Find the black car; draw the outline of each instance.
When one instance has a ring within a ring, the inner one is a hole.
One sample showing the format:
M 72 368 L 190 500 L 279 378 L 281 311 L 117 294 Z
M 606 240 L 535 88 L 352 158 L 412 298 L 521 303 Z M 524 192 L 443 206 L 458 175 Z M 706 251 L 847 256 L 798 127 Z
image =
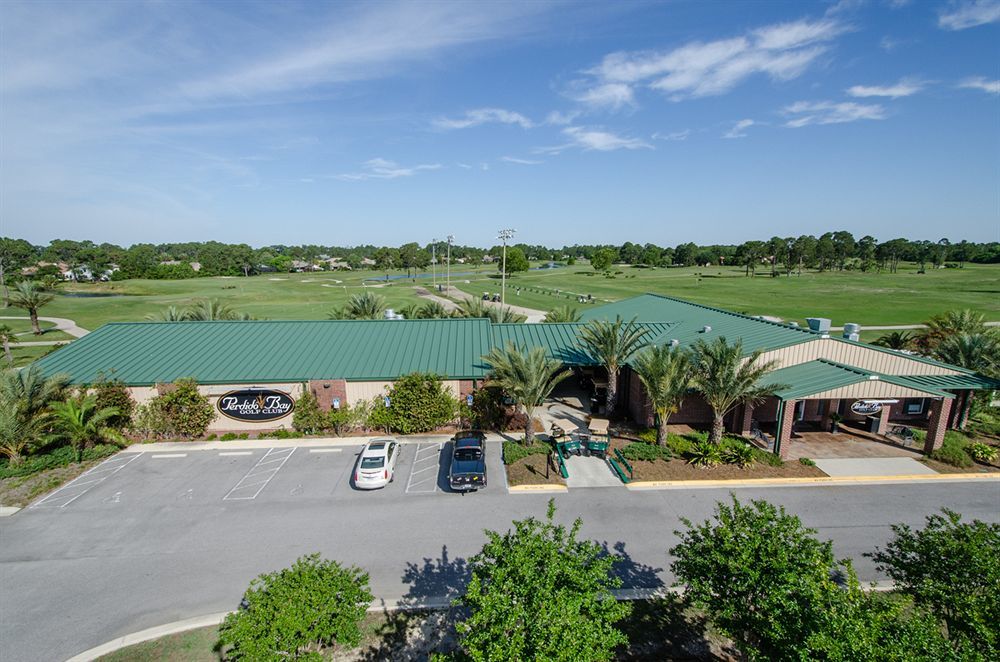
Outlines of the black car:
M 452 460 L 449 470 L 449 484 L 452 489 L 458 491 L 474 491 L 487 486 L 487 473 L 485 457 L 485 435 L 482 431 L 471 430 L 457 433 L 452 441 L 453 451 Z

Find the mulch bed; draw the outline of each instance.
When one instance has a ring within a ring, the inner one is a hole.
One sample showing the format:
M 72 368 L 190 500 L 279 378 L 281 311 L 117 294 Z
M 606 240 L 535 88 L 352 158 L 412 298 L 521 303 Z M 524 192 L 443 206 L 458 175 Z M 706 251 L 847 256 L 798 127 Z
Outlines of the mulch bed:
M 930 458 L 925 457 L 919 460 L 930 468 L 942 474 L 958 474 L 981 473 L 1000 473 L 1000 467 L 994 466 L 989 464 L 975 463 L 971 467 L 965 468 L 959 467 L 934 460 Z
M 509 486 L 526 485 L 530 484 L 534 485 L 551 484 L 565 485 L 565 481 L 556 469 L 550 467 L 548 471 L 549 475 L 546 479 L 546 468 L 547 456 L 539 454 L 522 458 L 506 466 L 508 482 Z
M 804 477 L 827 477 L 818 467 L 804 465 L 796 461 L 790 461 L 779 467 L 774 467 L 756 463 L 744 469 L 733 465 L 719 465 L 712 467 L 700 467 L 688 464 L 683 459 L 672 459 L 668 461 L 637 461 L 631 462 L 634 472 L 635 481 L 703 480 L 754 479 Z

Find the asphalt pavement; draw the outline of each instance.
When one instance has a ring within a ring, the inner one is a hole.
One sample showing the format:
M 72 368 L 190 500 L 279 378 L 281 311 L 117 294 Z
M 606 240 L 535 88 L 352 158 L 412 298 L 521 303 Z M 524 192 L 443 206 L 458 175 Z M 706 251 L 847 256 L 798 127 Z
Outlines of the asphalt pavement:
M 402 446 L 394 481 L 386 489 L 362 493 L 350 484 L 358 446 L 152 452 L 119 455 L 11 517 L 0 520 L 0 646 L 5 662 L 65 659 L 118 636 L 177 620 L 233 609 L 253 576 L 289 565 L 298 556 L 314 552 L 369 570 L 373 592 L 380 598 L 410 601 L 456 595 L 467 579 L 467 558 L 482 548 L 484 528 L 506 530 L 513 519 L 544 514 L 550 494 L 507 494 L 496 442 L 488 445 L 489 487 L 465 496 L 447 490 L 448 444 L 430 441 Z M 864 553 L 889 540 L 891 523 L 922 524 L 924 517 L 945 505 L 969 517 L 1000 522 L 1000 482 L 743 488 L 735 491 L 740 499 L 763 498 L 783 505 L 832 541 L 837 555 L 853 559 L 862 580 L 880 579 Z M 675 544 L 681 516 L 699 521 L 711 516 L 715 501 L 728 498 L 728 490 L 631 491 L 621 487 L 577 489 L 555 495 L 560 522 L 583 517 L 582 534 L 622 557 L 619 567 L 627 588 L 651 588 L 670 583 L 668 548 Z

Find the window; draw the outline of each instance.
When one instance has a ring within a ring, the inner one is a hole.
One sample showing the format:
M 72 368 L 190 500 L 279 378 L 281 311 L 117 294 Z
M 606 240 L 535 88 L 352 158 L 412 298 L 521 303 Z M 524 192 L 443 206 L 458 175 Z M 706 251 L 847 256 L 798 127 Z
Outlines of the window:
M 904 413 L 908 415 L 918 415 L 923 413 L 925 406 L 925 399 L 907 399 L 904 403 Z
M 361 469 L 378 469 L 383 467 L 385 458 L 380 456 L 381 457 L 366 457 L 362 458 L 361 465 Z

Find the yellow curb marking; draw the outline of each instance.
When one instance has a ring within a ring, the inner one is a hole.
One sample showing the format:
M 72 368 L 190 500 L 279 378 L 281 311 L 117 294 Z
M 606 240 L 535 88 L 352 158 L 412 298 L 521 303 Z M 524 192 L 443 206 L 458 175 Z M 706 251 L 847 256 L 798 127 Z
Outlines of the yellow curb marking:
M 526 492 L 564 492 L 569 490 L 565 485 L 533 484 L 526 485 L 510 486 L 507 491 L 513 492 L 517 492 L 521 491 Z
M 639 487 L 699 486 L 780 485 L 784 484 L 825 483 L 875 481 L 930 480 L 952 480 L 956 479 L 965 480 L 975 479 L 984 480 L 1000 480 L 1000 474 L 980 473 L 972 474 L 964 473 L 954 474 L 920 474 L 881 476 L 804 477 L 778 478 L 715 480 L 644 481 L 636 481 L 628 484 L 628 488 Z

